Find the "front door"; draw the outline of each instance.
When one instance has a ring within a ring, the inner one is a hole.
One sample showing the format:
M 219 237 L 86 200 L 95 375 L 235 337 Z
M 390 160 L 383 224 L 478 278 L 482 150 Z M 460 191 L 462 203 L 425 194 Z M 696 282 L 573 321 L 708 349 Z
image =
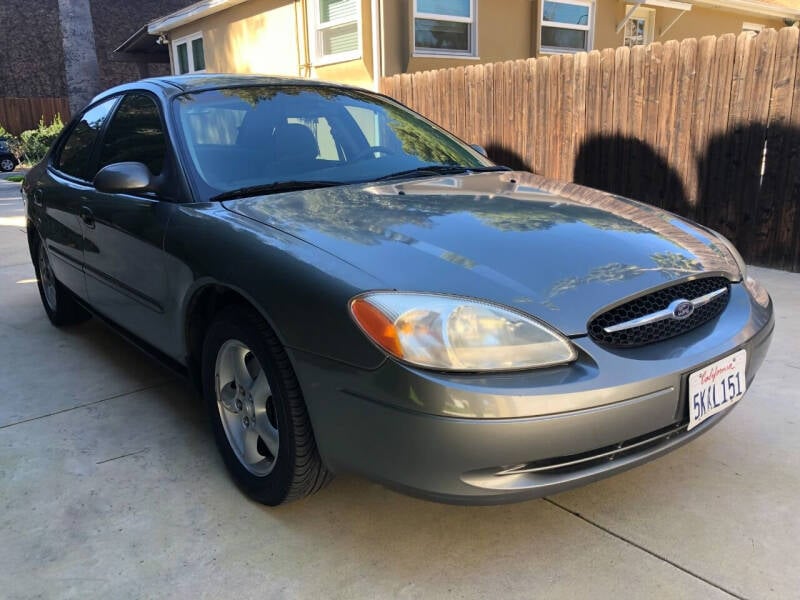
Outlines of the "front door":
M 167 286 L 163 242 L 167 224 L 176 205 L 153 193 L 133 194 L 106 194 L 95 190 L 84 208 L 89 217 L 85 230 L 85 271 L 89 301 L 93 308 L 116 323 L 157 348 L 164 348 L 163 334 L 166 330 L 165 302 Z M 145 163 L 155 177 L 164 172 L 167 143 L 159 110 L 153 98 L 143 92 L 125 95 L 108 126 L 98 154 L 98 170 L 111 163 L 130 161 Z

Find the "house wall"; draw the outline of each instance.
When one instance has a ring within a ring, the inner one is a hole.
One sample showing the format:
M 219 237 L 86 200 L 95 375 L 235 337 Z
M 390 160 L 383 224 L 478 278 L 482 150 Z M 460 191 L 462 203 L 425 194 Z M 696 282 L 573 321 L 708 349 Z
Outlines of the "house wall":
M 263 73 L 296 76 L 300 75 L 300 66 L 304 61 L 302 34 L 303 23 L 301 14 L 295 15 L 295 3 L 287 0 L 251 0 L 173 30 L 169 33 L 170 41 L 199 32 L 203 32 L 206 67 L 206 71 L 221 73 Z M 171 55 L 174 48 L 170 45 Z M 173 65 L 176 59 L 172 55 Z
M 662 37 L 661 32 L 680 14 L 678 10 L 655 7 L 655 42 L 661 42 L 691 38 L 699 38 L 709 35 L 717 36 L 728 33 L 741 33 L 743 22 L 759 23 L 769 28 L 779 29 L 785 25 L 782 20 L 765 18 L 754 15 L 749 15 L 694 6 L 692 10 L 685 13 L 675 25 Z M 594 48 L 599 49 L 617 47 L 623 44 L 624 32 L 616 33 L 617 24 L 622 21 L 628 11 L 626 3 L 615 0 L 597 0 Z
M 368 88 L 373 86 L 372 43 L 372 25 L 373 21 L 371 13 L 371 2 L 367 0 L 361 0 L 361 59 L 325 65 L 316 64 L 312 56 L 312 76 L 322 80 L 341 82 Z M 389 0 L 387 4 L 393 1 Z
M 169 32 L 171 40 L 203 31 L 208 72 L 262 73 L 296 76 L 305 76 L 369 87 L 373 85 L 372 44 L 372 18 L 370 0 L 361 0 L 361 58 L 333 64 L 320 64 L 307 55 L 306 24 L 306 4 L 314 0 L 250 0 Z M 413 0 L 383 0 L 383 27 L 382 25 L 384 75 L 528 58 L 537 54 L 540 0 L 477 0 L 477 57 L 447 57 L 413 56 L 412 47 Z M 740 32 L 744 21 L 762 23 L 767 27 L 781 28 L 782 21 L 695 7 L 692 11 L 685 14 L 665 36 L 658 35 L 680 12 L 672 9 L 656 8 L 656 41 Z M 614 31 L 626 12 L 626 4 L 618 0 L 597 0 L 594 42 L 594 48 L 617 47 L 623 43 L 623 34 Z
M 477 0 L 477 57 L 446 57 L 412 56 L 412 29 L 413 17 L 411 0 L 399 0 L 395 2 L 388 0 L 384 4 L 396 4 L 396 9 L 387 15 L 386 30 L 405 31 L 402 43 L 394 45 L 394 53 L 399 51 L 400 57 L 395 57 L 391 65 L 396 70 L 390 70 L 387 60 L 387 76 L 402 72 L 412 72 L 469 65 L 479 63 L 487 63 L 529 58 L 532 54 L 534 4 L 529 0 Z

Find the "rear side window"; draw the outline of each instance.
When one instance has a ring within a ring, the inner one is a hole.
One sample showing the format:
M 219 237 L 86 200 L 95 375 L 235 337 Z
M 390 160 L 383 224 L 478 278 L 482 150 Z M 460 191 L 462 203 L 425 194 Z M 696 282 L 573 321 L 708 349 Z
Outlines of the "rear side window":
M 113 98 L 87 110 L 69 135 L 61 150 L 55 165 L 57 169 L 69 175 L 86 180 L 90 177 L 89 168 L 95 141 L 117 99 Z
M 166 141 L 158 108 L 153 99 L 143 94 L 130 94 L 125 97 L 110 123 L 102 144 L 98 169 L 113 163 L 132 161 L 143 163 L 148 167 L 153 175 L 158 175 L 162 172 L 166 151 Z

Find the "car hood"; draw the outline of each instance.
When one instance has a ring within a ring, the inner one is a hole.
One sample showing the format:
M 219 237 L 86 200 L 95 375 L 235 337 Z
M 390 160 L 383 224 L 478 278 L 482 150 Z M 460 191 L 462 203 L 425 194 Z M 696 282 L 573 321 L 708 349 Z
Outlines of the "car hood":
M 485 299 L 514 307 L 548 322 L 567 335 L 582 335 L 591 316 L 608 306 L 652 288 L 704 274 L 724 275 L 734 280 L 740 279 L 739 267 L 721 242 L 706 230 L 675 215 L 627 199 L 577 185 L 554 182 L 529 173 L 501 172 L 429 178 L 383 184 L 363 184 L 271 195 L 224 202 L 226 208 L 307 241 L 383 281 L 387 289 L 454 294 Z

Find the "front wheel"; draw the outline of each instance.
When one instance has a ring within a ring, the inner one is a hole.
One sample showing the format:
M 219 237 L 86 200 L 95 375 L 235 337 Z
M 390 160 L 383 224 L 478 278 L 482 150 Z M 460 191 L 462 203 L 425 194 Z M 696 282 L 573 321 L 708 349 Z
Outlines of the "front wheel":
M 0 159 L 0 171 L 7 172 L 13 171 L 16 165 L 14 161 L 9 158 Z
M 209 328 L 204 343 L 202 361 L 202 386 L 204 399 L 216 442 L 226 465 L 238 486 L 254 500 L 272 506 L 307 496 L 321 489 L 331 478 L 320 458 L 300 389 L 285 351 L 269 325 L 249 307 L 233 306 L 223 310 Z

